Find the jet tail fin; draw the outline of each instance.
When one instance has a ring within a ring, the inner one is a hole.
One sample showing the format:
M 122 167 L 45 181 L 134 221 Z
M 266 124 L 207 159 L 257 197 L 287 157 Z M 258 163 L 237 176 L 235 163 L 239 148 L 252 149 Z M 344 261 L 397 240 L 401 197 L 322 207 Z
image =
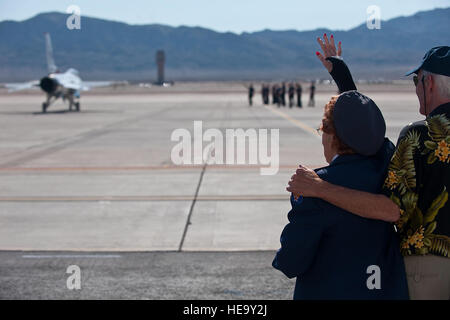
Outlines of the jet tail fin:
M 49 73 L 53 73 L 57 71 L 57 67 L 55 64 L 53 57 L 53 52 L 51 40 L 50 35 L 49 33 L 45 33 L 46 50 L 46 54 L 48 70 Z

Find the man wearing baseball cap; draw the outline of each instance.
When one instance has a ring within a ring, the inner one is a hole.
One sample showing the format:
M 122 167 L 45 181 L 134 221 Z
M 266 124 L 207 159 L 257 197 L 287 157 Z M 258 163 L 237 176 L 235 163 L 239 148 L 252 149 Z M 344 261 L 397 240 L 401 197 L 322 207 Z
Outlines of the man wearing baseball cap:
M 357 215 L 367 218 L 395 222 L 400 240 L 400 249 L 404 257 L 409 289 L 410 299 L 450 299 L 450 202 L 449 198 L 450 182 L 450 46 L 440 46 L 429 49 L 418 66 L 406 75 L 414 74 L 413 78 L 420 107 L 419 113 L 426 116 L 425 120 L 409 124 L 401 130 L 394 155 L 391 160 L 383 187 L 383 194 L 375 194 L 351 189 L 331 184 L 321 179 L 313 170 L 300 166 L 292 178 L 287 189 L 295 195 L 320 198 Z M 338 85 L 351 76 L 343 61 L 331 57 L 340 55 L 340 42 L 337 53 L 332 37 L 330 42 L 325 34 L 323 39 L 318 39 L 325 56 L 318 53 L 318 57 L 331 74 Z

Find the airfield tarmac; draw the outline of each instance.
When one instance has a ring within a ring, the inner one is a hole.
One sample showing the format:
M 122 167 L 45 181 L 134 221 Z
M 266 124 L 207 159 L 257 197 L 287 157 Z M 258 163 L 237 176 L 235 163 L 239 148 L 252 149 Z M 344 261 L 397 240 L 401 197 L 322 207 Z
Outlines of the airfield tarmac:
M 315 132 L 321 120 L 324 105 L 337 90 L 331 85 L 317 85 L 316 108 L 307 107 L 308 89 L 304 84 L 303 109 L 262 105 L 260 95 L 256 93 L 253 107 L 248 107 L 246 90 L 240 83 L 181 83 L 169 88 L 140 88 L 136 86 L 98 89 L 85 93 L 81 100 L 81 112 L 67 112 L 67 107 L 60 101 L 51 106 L 45 115 L 39 110 L 44 95 L 33 91 L 9 94 L 0 90 L 0 298 L 47 298 L 228 299 L 290 299 L 294 283 L 270 266 L 290 209 L 289 195 L 284 189 L 299 163 L 314 168 L 325 165 L 320 138 Z M 279 129 L 279 172 L 274 175 L 260 175 L 260 168 L 265 165 L 174 165 L 171 159 L 171 150 L 177 144 L 170 139 L 174 129 L 184 128 L 192 132 L 196 120 L 203 120 L 203 129 Z M 378 104 L 386 119 L 388 137 L 395 143 L 401 128 L 408 123 L 424 118 L 418 113 L 418 103 L 412 83 L 407 85 L 361 85 L 358 90 L 368 95 Z M 65 289 L 65 268 L 71 264 L 85 265 L 89 283 L 79 293 Z M 151 262 L 155 259 L 162 261 L 157 268 Z

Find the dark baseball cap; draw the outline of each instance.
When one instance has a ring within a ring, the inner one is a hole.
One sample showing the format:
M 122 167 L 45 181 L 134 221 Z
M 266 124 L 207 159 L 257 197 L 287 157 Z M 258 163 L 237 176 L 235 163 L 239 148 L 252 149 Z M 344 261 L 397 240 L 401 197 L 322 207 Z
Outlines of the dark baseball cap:
M 380 110 L 373 100 L 357 91 L 353 90 L 342 93 L 336 101 L 333 113 L 334 124 L 338 138 L 357 153 L 368 156 L 376 154 L 383 144 L 386 130 L 386 126 L 384 118 Z
M 417 74 L 420 69 L 422 69 L 435 74 L 438 74 L 450 77 L 450 46 L 439 46 L 431 49 L 426 53 L 422 60 L 421 64 L 416 68 L 407 73 L 405 76 L 407 76 L 413 73 Z

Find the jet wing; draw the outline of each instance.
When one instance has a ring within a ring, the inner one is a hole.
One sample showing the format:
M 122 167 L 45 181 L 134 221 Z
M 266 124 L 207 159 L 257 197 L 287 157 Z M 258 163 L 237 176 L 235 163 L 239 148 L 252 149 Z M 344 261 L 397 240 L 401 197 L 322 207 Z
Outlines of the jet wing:
M 81 90 L 87 91 L 93 88 L 100 87 L 105 87 L 121 85 L 128 84 L 121 81 L 83 81 Z
M 12 92 L 29 89 L 38 88 L 40 83 L 39 80 L 35 80 L 31 81 L 23 83 L 6 83 L 5 86 L 8 90 L 8 92 Z

